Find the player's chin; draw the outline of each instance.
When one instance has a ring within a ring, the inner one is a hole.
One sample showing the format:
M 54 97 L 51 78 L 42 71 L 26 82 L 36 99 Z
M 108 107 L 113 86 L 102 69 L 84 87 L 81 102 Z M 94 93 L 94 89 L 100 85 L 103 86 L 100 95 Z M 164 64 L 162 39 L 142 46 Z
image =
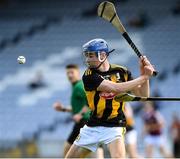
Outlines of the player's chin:
M 88 63 L 86 64 L 88 68 L 93 69 L 97 67 L 98 66 Z
M 76 81 L 77 80 L 73 78 L 69 78 L 69 80 L 71 83 L 75 83 Z

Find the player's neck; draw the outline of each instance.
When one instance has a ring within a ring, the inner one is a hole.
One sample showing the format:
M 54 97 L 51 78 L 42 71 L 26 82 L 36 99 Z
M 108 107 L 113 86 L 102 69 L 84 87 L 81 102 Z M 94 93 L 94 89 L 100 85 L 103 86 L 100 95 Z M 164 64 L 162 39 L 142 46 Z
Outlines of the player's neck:
M 101 72 L 105 72 L 109 70 L 110 66 L 109 62 L 107 60 L 97 69 Z
M 74 85 L 82 79 L 78 78 L 74 81 L 72 83 L 71 81 L 72 85 Z

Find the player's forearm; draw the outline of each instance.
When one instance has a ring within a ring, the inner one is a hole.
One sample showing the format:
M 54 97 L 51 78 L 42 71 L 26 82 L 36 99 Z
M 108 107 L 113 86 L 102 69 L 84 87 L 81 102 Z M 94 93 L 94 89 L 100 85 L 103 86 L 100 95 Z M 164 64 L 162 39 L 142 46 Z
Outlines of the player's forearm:
M 64 108 L 65 112 L 72 112 L 72 109 L 70 108 Z
M 79 113 L 82 114 L 83 114 L 89 111 L 89 110 L 88 106 L 84 106 Z
M 142 85 L 143 83 L 147 81 L 148 77 L 146 76 L 141 76 L 133 80 L 127 82 L 119 83 L 114 84 L 114 87 L 112 91 L 116 93 L 124 93 L 130 91 L 134 90 L 133 89 L 138 87 L 138 85 Z
M 57 111 L 66 112 L 72 112 L 72 109 L 71 108 L 67 108 L 63 107 L 65 108 L 60 108 L 62 109 Z
M 91 110 L 89 108 L 87 105 L 85 105 L 82 110 L 83 113 L 85 113 Z
M 150 95 L 150 91 L 149 80 L 148 80 L 142 84 L 140 88 L 141 97 L 142 96 L 149 97 Z
M 142 84 L 140 85 L 132 91 L 134 95 L 135 94 L 136 96 L 140 96 L 149 97 L 150 95 L 150 89 L 149 84 L 149 80 L 146 81 Z

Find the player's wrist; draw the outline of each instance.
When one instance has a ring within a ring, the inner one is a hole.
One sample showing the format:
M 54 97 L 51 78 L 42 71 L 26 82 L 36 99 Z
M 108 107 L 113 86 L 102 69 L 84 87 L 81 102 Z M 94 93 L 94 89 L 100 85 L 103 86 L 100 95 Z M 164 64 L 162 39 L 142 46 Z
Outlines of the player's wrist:
M 141 75 L 142 80 L 146 81 L 149 80 L 150 77 L 148 75 L 142 74 L 144 75 Z
M 84 112 L 80 112 L 79 115 L 83 116 L 84 114 Z
M 144 71 L 140 71 L 140 74 L 141 76 L 144 75 Z

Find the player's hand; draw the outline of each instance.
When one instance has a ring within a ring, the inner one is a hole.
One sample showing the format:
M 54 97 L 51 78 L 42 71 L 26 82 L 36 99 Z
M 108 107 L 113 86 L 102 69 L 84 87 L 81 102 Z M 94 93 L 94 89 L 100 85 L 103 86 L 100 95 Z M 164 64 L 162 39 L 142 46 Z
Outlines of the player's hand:
M 82 114 L 78 113 L 79 114 L 75 114 L 73 117 L 73 120 L 77 123 L 79 123 L 82 118 Z
M 85 113 L 89 111 L 89 108 L 86 106 L 84 106 L 81 111 L 83 113 Z
M 57 111 L 63 111 L 64 109 L 63 105 L 59 102 L 55 102 L 53 105 L 53 108 Z
M 141 57 L 140 62 L 140 69 L 141 75 L 143 75 L 152 76 L 153 74 L 154 68 L 150 62 L 147 58 L 148 57 L 145 56 Z
M 149 77 L 153 76 L 154 69 L 150 66 L 144 66 L 144 75 L 148 76 Z
M 146 66 L 151 65 L 149 60 L 148 60 L 146 56 L 143 56 L 141 57 L 139 62 L 141 75 L 143 75 L 145 73 L 144 70 L 144 66 Z

